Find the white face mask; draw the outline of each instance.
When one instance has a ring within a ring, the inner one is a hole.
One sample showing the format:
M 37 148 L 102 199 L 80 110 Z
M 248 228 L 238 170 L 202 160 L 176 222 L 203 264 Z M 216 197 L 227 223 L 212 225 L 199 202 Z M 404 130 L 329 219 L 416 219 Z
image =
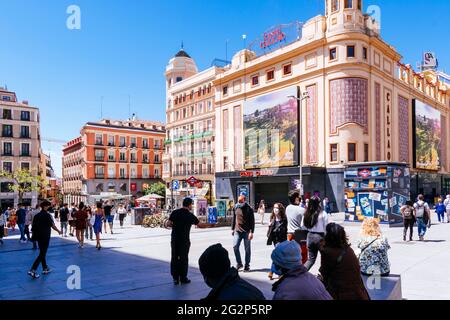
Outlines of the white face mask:
M 280 210 L 278 208 L 274 208 L 274 212 L 275 214 L 279 214 Z

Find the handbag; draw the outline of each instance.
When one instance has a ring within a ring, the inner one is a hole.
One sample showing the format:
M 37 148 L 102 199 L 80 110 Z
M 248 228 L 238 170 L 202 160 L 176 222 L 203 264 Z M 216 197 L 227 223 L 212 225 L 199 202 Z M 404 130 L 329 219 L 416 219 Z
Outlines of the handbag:
M 372 245 L 375 241 L 379 239 L 378 237 L 376 238 L 365 247 L 358 252 L 355 252 L 355 254 L 358 260 L 359 260 L 362 253 Z

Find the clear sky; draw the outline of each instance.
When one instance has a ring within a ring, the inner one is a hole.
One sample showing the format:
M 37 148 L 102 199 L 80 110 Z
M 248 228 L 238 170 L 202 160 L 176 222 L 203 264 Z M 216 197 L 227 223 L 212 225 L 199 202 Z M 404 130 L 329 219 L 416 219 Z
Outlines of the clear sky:
M 125 119 L 129 116 L 128 105 L 130 95 L 132 112 L 137 112 L 138 118 L 165 121 L 165 85 L 164 72 L 167 62 L 179 50 L 182 40 L 187 52 L 195 59 L 200 70 L 209 67 L 214 58 L 225 58 L 225 43 L 228 39 L 228 58 L 243 46 L 242 34 L 247 34 L 247 44 L 272 26 L 297 20 L 304 22 L 314 16 L 324 13 L 324 0 L 80 0 L 0 0 L 0 33 L 2 40 L 0 51 L 0 85 L 17 92 L 19 100 L 29 100 L 30 104 L 41 108 L 41 136 L 61 140 L 69 140 L 77 136 L 82 125 L 86 122 L 101 119 L 100 102 L 103 95 L 103 117 Z M 370 5 L 378 5 L 381 9 L 382 37 L 404 56 L 404 62 L 414 65 L 420 60 L 422 51 L 436 51 L 441 67 L 450 71 L 450 0 L 365 0 L 364 10 Z M 70 30 L 66 28 L 67 7 L 74 4 L 81 8 L 81 30 Z M 60 145 L 43 143 L 44 150 L 51 153 L 55 169 L 60 175 Z

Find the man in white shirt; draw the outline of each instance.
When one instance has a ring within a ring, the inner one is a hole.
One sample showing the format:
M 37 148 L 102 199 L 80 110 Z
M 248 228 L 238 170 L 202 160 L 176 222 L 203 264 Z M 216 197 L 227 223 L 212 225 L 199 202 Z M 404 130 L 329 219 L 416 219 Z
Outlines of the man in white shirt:
M 290 206 L 289 204 L 286 209 L 286 214 L 288 222 L 288 240 L 290 241 L 294 240 L 301 246 L 302 254 L 302 263 L 306 262 L 308 254 L 307 252 L 306 239 L 307 232 L 303 226 L 303 217 L 306 210 L 300 206 L 301 201 L 301 197 L 299 191 L 292 191 L 289 195 Z
M 444 199 L 444 204 L 446 208 L 447 222 L 448 223 L 450 223 L 450 195 L 447 195 L 445 201 Z

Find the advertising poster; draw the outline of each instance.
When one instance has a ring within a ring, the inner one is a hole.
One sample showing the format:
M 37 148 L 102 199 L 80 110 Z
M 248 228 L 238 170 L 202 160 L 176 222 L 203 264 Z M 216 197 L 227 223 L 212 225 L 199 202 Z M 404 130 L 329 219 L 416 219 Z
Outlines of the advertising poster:
M 211 224 L 216 224 L 217 222 L 217 208 L 215 207 L 209 207 L 208 210 L 208 223 Z
M 207 200 L 205 199 L 198 199 L 197 202 L 197 216 L 200 217 L 206 217 L 207 215 Z
M 240 195 L 245 195 L 248 201 L 249 199 L 250 185 L 248 184 L 239 184 L 237 187 L 237 195 L 236 199 L 239 198 Z
M 227 200 L 216 200 L 217 216 L 220 217 L 226 217 L 227 209 Z
M 368 193 L 359 193 L 358 196 L 358 203 L 361 209 L 361 214 L 365 217 L 374 217 L 374 213 L 372 209 L 372 202 L 369 198 L 370 194 Z
M 243 124 L 245 144 L 245 169 L 278 167 L 293 166 L 298 165 L 298 100 L 294 98 L 289 98 L 290 96 L 297 97 L 297 87 L 295 86 L 283 90 L 254 98 L 247 101 L 244 106 Z
M 415 99 L 415 131 L 416 138 L 415 142 L 416 152 L 415 156 L 416 158 L 415 168 L 427 170 L 434 170 L 436 171 L 440 169 L 440 154 L 441 150 L 440 146 L 441 142 L 441 113 L 437 110 Z

